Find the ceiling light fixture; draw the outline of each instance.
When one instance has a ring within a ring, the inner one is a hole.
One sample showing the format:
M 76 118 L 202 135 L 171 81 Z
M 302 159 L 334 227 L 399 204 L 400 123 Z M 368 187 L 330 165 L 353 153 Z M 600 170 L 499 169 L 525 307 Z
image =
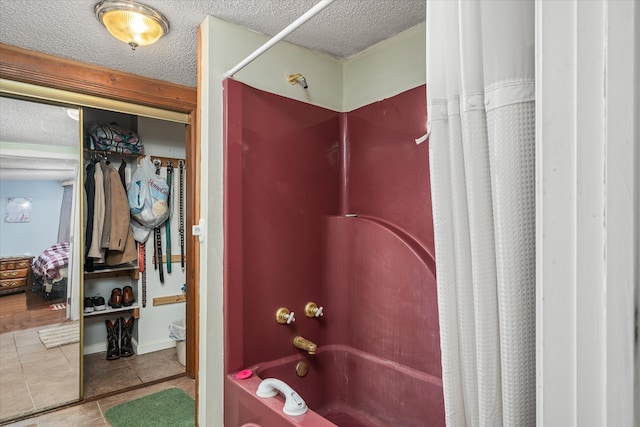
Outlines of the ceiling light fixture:
M 128 44 L 134 50 L 141 45 L 149 45 L 154 43 L 161 37 L 169 32 L 170 25 L 166 17 L 157 11 L 143 4 L 137 2 L 125 0 L 103 0 L 96 4 L 94 8 L 95 16 L 114 37 Z

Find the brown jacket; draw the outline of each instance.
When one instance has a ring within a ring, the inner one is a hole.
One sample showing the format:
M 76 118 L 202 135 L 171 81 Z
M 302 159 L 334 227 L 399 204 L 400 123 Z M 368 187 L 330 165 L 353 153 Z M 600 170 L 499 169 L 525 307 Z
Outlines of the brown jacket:
M 109 242 L 109 249 L 106 261 L 107 265 L 117 265 L 132 262 L 137 259 L 137 251 L 130 225 L 130 214 L 128 201 L 126 193 L 120 179 L 118 172 L 114 167 L 109 167 L 109 173 L 111 196 L 111 222 Z

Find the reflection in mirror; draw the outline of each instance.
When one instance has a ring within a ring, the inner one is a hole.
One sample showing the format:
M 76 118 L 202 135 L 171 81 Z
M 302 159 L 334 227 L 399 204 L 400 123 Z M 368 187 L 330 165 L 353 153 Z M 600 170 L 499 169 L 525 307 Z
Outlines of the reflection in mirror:
M 0 224 L 0 423 L 9 420 L 76 401 L 80 398 L 80 253 L 75 250 L 80 247 L 79 180 L 80 136 L 79 109 L 4 97 L 0 97 L 0 204 L 2 218 Z

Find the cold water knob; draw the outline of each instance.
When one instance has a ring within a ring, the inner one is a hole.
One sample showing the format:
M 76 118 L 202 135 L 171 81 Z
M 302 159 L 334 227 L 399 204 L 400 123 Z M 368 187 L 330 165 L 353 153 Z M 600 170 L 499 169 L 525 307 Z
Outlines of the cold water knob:
M 276 319 L 277 323 L 282 324 L 290 324 L 294 322 L 295 321 L 294 312 L 290 312 L 287 308 L 282 307 L 277 310 L 276 315 Z
M 323 308 L 322 306 L 318 307 L 316 303 L 312 302 L 308 302 L 305 307 L 305 313 L 307 317 L 312 318 L 319 317 L 323 316 Z

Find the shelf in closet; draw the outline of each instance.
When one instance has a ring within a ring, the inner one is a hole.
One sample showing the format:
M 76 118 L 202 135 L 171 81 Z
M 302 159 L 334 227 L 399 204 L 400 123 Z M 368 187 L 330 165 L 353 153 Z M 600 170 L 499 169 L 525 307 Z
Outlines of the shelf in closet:
M 139 270 L 137 266 L 128 266 L 117 267 L 105 269 L 97 269 L 91 272 L 84 271 L 84 279 L 97 279 L 113 277 L 129 276 L 131 279 L 138 280 L 139 276 Z
M 109 155 L 115 156 L 128 157 L 135 158 L 144 157 L 144 155 L 136 154 L 124 153 L 112 151 L 104 150 L 94 150 L 86 148 L 82 149 L 86 153 L 90 154 L 94 154 L 101 157 L 104 156 L 111 156 Z
M 140 317 L 139 312 L 139 307 L 137 303 L 127 307 L 124 306 L 119 308 L 113 308 L 109 306 L 104 310 L 95 311 L 87 313 L 83 313 L 84 317 L 89 317 L 105 315 L 110 315 L 121 312 L 132 312 L 132 316 L 137 319 Z
M 141 159 L 147 156 L 146 154 L 130 154 L 111 151 L 105 150 L 93 150 L 85 148 L 84 147 L 83 151 L 91 155 L 95 155 L 99 157 L 110 156 L 117 156 L 135 158 L 139 161 Z M 148 155 L 151 161 L 159 160 L 162 166 L 166 167 L 170 160 L 173 164 L 174 168 L 178 168 L 179 161 L 183 161 L 186 168 L 186 163 L 185 159 L 180 159 L 171 157 L 152 155 Z

